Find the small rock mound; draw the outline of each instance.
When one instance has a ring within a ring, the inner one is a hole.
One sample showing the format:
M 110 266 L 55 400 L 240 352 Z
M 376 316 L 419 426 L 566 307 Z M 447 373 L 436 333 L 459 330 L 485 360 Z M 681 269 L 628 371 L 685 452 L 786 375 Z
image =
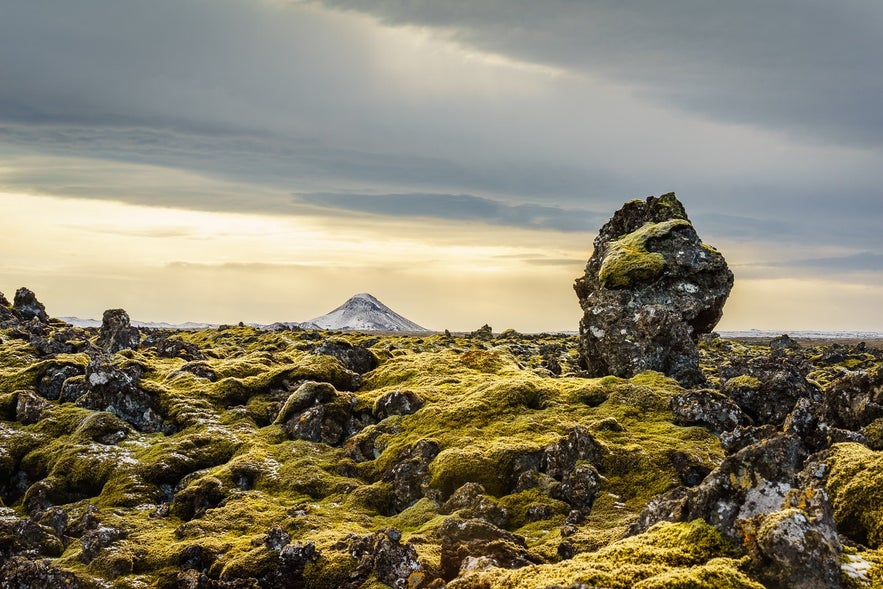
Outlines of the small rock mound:
M 672 192 L 662 196 L 627 202 L 601 229 L 584 275 L 575 282 L 575 289 L 584 314 L 580 324 L 580 351 L 582 365 L 593 376 L 614 375 L 627 378 L 646 370 L 657 370 L 675 378 L 685 385 L 695 385 L 704 381 L 699 369 L 696 342 L 699 335 L 709 333 L 720 319 L 724 304 L 733 285 L 733 276 L 722 255 L 699 239 L 682 205 Z

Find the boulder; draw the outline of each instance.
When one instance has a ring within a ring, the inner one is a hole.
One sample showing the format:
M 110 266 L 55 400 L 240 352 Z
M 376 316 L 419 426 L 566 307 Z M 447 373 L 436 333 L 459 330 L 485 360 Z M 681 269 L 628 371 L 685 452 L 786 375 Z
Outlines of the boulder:
M 721 253 L 700 241 L 684 209 L 673 193 L 661 196 L 627 202 L 601 229 L 583 277 L 576 280 L 575 289 L 584 314 L 580 324 L 579 344 L 581 363 L 591 376 L 611 375 L 630 377 L 646 370 L 660 371 L 689 386 L 703 383 L 696 344 L 699 335 L 711 332 L 721 317 L 724 304 L 733 285 L 733 276 Z
M 363 586 L 366 580 L 373 575 L 382 585 L 398 589 L 405 589 L 419 586 L 425 576 L 424 568 L 413 545 L 401 543 L 401 533 L 392 527 L 364 536 L 352 535 L 334 545 L 332 549 L 346 548 L 349 555 L 357 561 L 356 567 L 349 575 L 350 581 L 344 588 L 353 589 Z
M 851 430 L 858 430 L 883 417 L 883 367 L 878 367 L 869 371 L 860 370 L 848 372 L 824 388 L 824 417 L 834 427 Z
M 561 480 L 572 472 L 577 462 L 582 460 L 595 461 L 599 458 L 599 451 L 594 439 L 586 428 L 582 426 L 576 426 L 568 435 L 563 437 L 557 442 L 546 447 L 543 453 L 541 470 L 557 480 Z
M 60 398 L 63 385 L 67 379 L 76 376 L 85 374 L 83 368 L 77 365 L 69 364 L 49 367 L 37 383 L 37 393 L 49 400 L 57 400 Z
M 384 394 L 375 401 L 372 411 L 373 415 L 379 420 L 381 420 L 392 415 L 408 415 L 416 412 L 424 405 L 424 401 L 417 395 L 410 391 L 399 391 L 395 390 Z
M 716 391 L 708 389 L 686 391 L 675 395 L 670 398 L 670 407 L 675 417 L 674 424 L 685 426 L 702 425 L 717 434 L 734 430 L 739 426 L 747 424 L 748 420 L 738 405 L 724 395 Z
M 779 434 L 746 447 L 729 456 L 697 486 L 689 488 L 679 487 L 668 493 L 651 501 L 644 509 L 630 531 L 636 533 L 645 531 L 657 521 L 690 521 L 699 518 L 718 528 L 725 537 L 736 544 L 741 544 L 742 540 L 736 525 L 737 521 L 781 510 L 784 506 L 787 493 L 796 486 L 796 476 L 806 456 L 800 440 L 793 436 Z
M 543 562 L 543 558 L 529 551 L 524 538 L 500 528 L 482 519 L 463 519 L 456 517 L 450 517 L 443 522 L 439 528 L 438 533 L 441 543 L 441 565 L 443 578 L 451 580 L 463 571 L 494 567 L 513 569 Z
M 372 370 L 377 367 L 378 361 L 376 357 L 371 351 L 364 347 L 352 344 L 343 339 L 333 338 L 329 338 L 317 347 L 313 352 L 317 355 L 328 355 L 338 359 L 344 367 L 359 374 L 364 374 Z
M 13 310 L 18 317 L 25 320 L 29 320 L 35 318 L 44 323 L 48 322 L 49 318 L 45 310 L 45 306 L 37 300 L 36 295 L 29 289 L 22 287 L 16 291 L 14 299 Z
M 429 465 L 439 453 L 439 446 L 433 441 L 423 439 L 403 451 L 393 466 L 382 475 L 383 482 L 390 483 L 392 490 L 392 505 L 396 512 L 402 511 L 424 496 L 428 489 L 430 480 Z
M 745 538 L 747 551 L 755 568 L 767 587 L 778 589 L 836 589 L 842 586 L 840 566 L 841 547 L 834 529 L 826 526 L 799 509 L 790 508 L 756 516 L 740 523 L 740 530 Z
M 476 518 L 485 520 L 501 528 L 506 526 L 508 519 L 508 514 L 506 510 L 498 505 L 494 499 L 487 495 L 485 489 L 480 483 L 468 482 L 455 491 L 452 495 L 442 506 L 439 512 L 445 514 L 451 514 L 456 513 L 464 519 Z
M 104 312 L 97 345 L 102 350 L 112 354 L 124 349 L 137 349 L 140 341 L 140 333 L 138 329 L 130 325 L 130 317 L 124 309 L 109 309 Z
M 810 367 L 799 360 L 781 355 L 771 355 L 752 358 L 746 360 L 737 358 L 719 368 L 723 393 L 735 402 L 745 414 L 749 416 L 755 425 L 770 424 L 781 426 L 786 418 L 800 398 L 806 398 L 814 402 L 820 402 L 822 398 L 821 392 L 805 378 Z
M 352 412 L 355 400 L 352 394 L 336 391 L 331 384 L 308 381 L 300 386 L 286 401 L 275 420 L 291 439 L 299 439 L 339 446 L 349 437 L 354 434 L 357 428 Z
M 36 560 L 31 557 L 18 556 L 9 559 L 0 566 L 0 589 L 10 589 L 46 587 L 63 587 L 67 589 L 83 589 L 94 586 L 94 584 L 84 582 L 78 577 L 72 573 L 58 568 L 50 560 Z
M 106 411 L 126 421 L 141 432 L 156 432 L 168 430 L 161 415 L 158 398 L 139 387 L 139 382 L 144 370 L 139 365 L 132 365 L 122 368 L 117 367 L 105 358 L 100 358 L 88 363 L 84 380 L 88 391 L 76 400 L 76 405 L 90 409 Z M 73 379 L 68 379 L 62 389 L 62 401 L 66 395 L 65 388 Z

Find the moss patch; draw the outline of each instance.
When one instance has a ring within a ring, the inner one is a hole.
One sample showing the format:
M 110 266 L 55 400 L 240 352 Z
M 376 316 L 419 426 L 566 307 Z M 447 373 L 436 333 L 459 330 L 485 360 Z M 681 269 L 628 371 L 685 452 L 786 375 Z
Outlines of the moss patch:
M 665 259 L 661 254 L 648 251 L 647 242 L 652 239 L 666 236 L 676 228 L 692 226 L 686 219 L 673 219 L 659 223 L 648 223 L 635 231 L 609 243 L 604 260 L 599 270 L 599 280 L 604 288 L 622 288 L 637 282 L 648 282 L 656 279 L 662 272 L 665 266 Z

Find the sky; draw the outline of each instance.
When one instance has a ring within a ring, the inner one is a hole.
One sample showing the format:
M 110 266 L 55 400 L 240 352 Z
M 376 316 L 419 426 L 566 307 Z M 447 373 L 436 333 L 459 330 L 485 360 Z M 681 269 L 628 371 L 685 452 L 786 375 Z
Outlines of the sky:
M 91 318 L 118 306 L 142 321 L 254 322 L 303 321 L 328 312 L 355 293 L 370 292 L 399 313 L 431 329 L 472 330 L 487 322 L 496 330 L 576 330 L 581 312 L 571 284 L 583 271 L 599 227 L 627 200 L 676 191 L 701 238 L 723 252 L 736 278 L 719 330 L 883 330 L 883 4 L 877 0 L 747 0 L 727 3 L 702 0 L 544 0 L 150 0 L 0 0 L 0 289 L 10 298 L 19 285 L 33 289 L 52 315 Z

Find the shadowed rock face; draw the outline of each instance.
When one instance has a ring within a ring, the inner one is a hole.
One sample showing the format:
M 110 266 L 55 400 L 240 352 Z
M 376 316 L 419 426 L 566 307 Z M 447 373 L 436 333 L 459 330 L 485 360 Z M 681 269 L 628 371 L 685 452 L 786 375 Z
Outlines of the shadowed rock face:
M 720 319 L 724 304 L 733 285 L 733 276 L 722 255 L 699 239 L 682 205 L 672 192 L 662 196 L 627 202 L 600 230 L 583 277 L 577 279 L 575 289 L 584 313 L 580 326 L 580 356 L 585 369 L 593 376 L 614 375 L 627 378 L 645 370 L 657 370 L 675 378 L 683 384 L 692 385 L 702 382 L 695 343 L 698 336 L 711 331 Z

